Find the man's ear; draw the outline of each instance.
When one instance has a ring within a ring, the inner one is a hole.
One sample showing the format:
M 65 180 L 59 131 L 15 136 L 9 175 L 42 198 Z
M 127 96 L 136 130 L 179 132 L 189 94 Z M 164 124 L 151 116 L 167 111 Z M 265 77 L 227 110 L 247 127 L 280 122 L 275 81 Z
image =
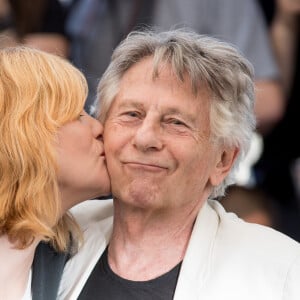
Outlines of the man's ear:
M 233 148 L 228 148 L 223 150 L 223 151 L 218 158 L 217 161 L 214 172 L 213 171 L 210 177 L 210 181 L 213 186 L 216 186 L 220 184 L 228 174 L 230 171 L 234 162 L 238 155 L 240 149 L 236 148 L 232 147 Z

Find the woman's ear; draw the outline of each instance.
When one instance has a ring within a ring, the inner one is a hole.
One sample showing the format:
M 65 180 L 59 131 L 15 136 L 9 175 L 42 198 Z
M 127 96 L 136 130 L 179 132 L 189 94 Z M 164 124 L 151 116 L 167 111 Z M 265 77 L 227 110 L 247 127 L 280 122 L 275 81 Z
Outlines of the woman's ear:
M 217 161 L 214 172 L 213 171 L 210 177 L 210 181 L 213 186 L 216 186 L 220 184 L 228 174 L 230 171 L 234 162 L 238 155 L 239 151 L 239 149 L 235 147 L 231 147 L 233 148 L 227 148 L 223 150 L 223 151 L 218 158 Z

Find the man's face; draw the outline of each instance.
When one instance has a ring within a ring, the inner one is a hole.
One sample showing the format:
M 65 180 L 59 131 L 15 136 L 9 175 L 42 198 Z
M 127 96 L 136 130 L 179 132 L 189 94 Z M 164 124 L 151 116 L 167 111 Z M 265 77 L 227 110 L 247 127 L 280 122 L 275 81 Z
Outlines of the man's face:
M 158 78 L 152 79 L 152 58 L 146 58 L 129 69 L 122 78 L 119 91 L 112 105 L 105 123 L 104 138 L 108 170 L 111 177 L 112 192 L 115 198 L 136 208 L 161 209 L 173 207 L 194 207 L 207 197 L 210 189 L 210 178 L 216 170 L 217 152 L 209 141 L 210 132 L 209 119 L 209 95 L 205 88 L 198 93 L 197 97 L 192 94 L 191 87 L 188 79 L 183 83 L 176 78 L 167 64 L 160 70 Z

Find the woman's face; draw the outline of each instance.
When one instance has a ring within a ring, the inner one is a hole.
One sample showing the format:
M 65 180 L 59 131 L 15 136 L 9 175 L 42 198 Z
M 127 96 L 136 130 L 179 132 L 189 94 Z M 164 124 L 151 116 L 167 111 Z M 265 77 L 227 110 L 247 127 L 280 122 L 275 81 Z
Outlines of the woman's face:
M 68 123 L 61 127 L 58 133 L 58 142 L 57 146 L 58 156 L 58 180 L 63 202 L 63 209 L 66 210 L 78 203 L 87 199 L 92 199 L 99 196 L 104 196 L 110 194 L 110 182 L 107 171 L 103 143 L 102 137 L 103 131 L 103 127 L 100 122 L 93 118 L 83 111 L 78 119 Z

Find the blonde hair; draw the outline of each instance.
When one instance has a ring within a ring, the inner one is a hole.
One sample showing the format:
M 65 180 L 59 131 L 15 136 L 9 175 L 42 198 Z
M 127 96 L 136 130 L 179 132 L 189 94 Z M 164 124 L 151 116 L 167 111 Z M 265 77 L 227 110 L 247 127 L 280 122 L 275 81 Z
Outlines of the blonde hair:
M 43 240 L 50 241 L 57 250 L 63 251 L 67 249 L 70 241 L 70 232 L 77 226 L 68 213 L 61 217 L 61 201 L 57 179 L 57 170 L 55 144 L 58 129 L 64 124 L 77 118 L 82 111 L 87 94 L 87 85 L 84 76 L 69 62 L 57 56 L 34 49 L 20 46 L 0 50 L 0 134 L 1 138 L 0 157 L 0 234 L 7 234 L 10 240 L 14 241 L 19 248 L 24 248 L 30 245 L 34 238 L 41 236 Z

